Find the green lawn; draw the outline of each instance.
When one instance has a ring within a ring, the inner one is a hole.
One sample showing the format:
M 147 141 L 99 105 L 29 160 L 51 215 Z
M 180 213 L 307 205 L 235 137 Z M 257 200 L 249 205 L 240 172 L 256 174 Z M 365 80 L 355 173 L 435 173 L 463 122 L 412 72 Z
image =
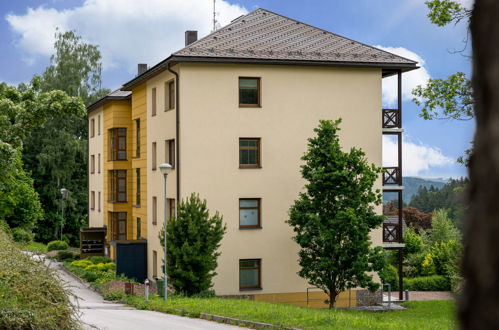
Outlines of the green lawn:
M 18 248 L 22 250 L 26 250 L 34 252 L 44 253 L 47 252 L 47 245 L 43 243 L 36 242 L 32 241 L 34 242 L 24 243 L 15 243 Z
M 388 312 L 369 312 L 346 310 L 317 310 L 287 305 L 233 299 L 211 298 L 195 298 L 171 297 L 167 303 L 163 302 L 161 298 L 153 296 L 147 305 L 142 297 L 129 296 L 126 301 L 131 305 L 141 309 L 148 309 L 157 311 L 177 314 L 180 309 L 184 315 L 195 316 L 201 312 L 252 321 L 269 323 L 286 327 L 296 327 L 304 329 L 446 329 L 457 328 L 454 316 L 454 303 L 450 301 L 426 301 L 405 303 L 408 310 Z

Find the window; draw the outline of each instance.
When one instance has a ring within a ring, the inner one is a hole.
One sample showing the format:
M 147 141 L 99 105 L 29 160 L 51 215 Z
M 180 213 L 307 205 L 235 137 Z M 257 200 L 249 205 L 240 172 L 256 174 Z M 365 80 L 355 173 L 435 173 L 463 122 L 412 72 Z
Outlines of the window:
M 239 77 L 239 107 L 260 107 L 260 78 Z
M 101 155 L 99 152 L 98 157 L 98 165 L 97 163 L 98 169 L 98 173 L 101 173 Z
M 153 276 L 155 279 L 158 275 L 157 270 L 157 252 L 153 250 Z
M 98 212 L 101 212 L 101 193 L 99 190 L 98 195 Z
M 102 134 L 101 133 L 100 122 L 100 118 L 101 118 L 99 114 L 98 116 L 98 120 L 97 125 L 98 135 Z
M 140 119 L 136 119 L 138 120 L 135 120 L 136 124 L 136 157 L 140 157 Z
M 91 210 L 94 210 L 95 208 L 95 192 L 93 191 L 91 191 Z
M 111 221 L 112 235 L 112 239 L 115 240 L 126 240 L 127 238 L 127 230 L 126 226 L 127 214 L 126 212 L 110 212 Z
M 126 139 L 126 128 L 114 128 L 109 130 L 110 143 L 109 144 L 110 156 L 110 160 L 114 161 L 115 160 L 127 160 Z
M 152 145 L 152 170 L 156 170 L 157 164 L 156 146 L 156 142 L 153 142 Z
M 152 200 L 152 223 L 153 225 L 157 225 L 157 197 L 153 197 Z
M 168 207 L 168 219 L 172 219 L 175 218 L 175 199 L 171 199 L 169 198 L 167 199 Z
M 141 237 L 141 218 L 139 217 L 137 217 L 136 221 L 137 221 L 136 225 L 137 227 L 137 238 L 136 238 L 138 241 Z
M 175 140 L 173 139 L 169 140 L 166 140 L 165 143 L 165 163 L 169 163 L 172 167 L 172 169 L 175 168 Z
M 175 108 L 175 87 L 174 80 L 171 80 L 165 83 L 165 111 L 170 110 Z
M 95 155 L 91 155 L 90 166 L 90 170 L 91 174 L 94 174 L 95 172 Z
M 260 138 L 239 138 L 239 156 L 240 168 L 257 168 L 261 167 L 260 158 Z
M 241 290 L 250 289 L 261 289 L 261 259 L 240 259 L 239 262 L 239 274 L 240 288 Z
M 141 204 L 141 175 L 140 168 L 137 168 L 136 171 L 136 199 L 135 204 L 136 206 L 140 206 Z
M 109 173 L 110 182 L 109 186 L 110 188 L 109 190 L 110 194 L 109 198 L 110 202 L 126 202 L 127 200 L 126 182 L 127 178 L 127 170 L 110 170 Z
M 261 228 L 261 199 L 249 199 L 245 198 L 243 199 L 239 199 L 239 216 L 240 228 Z
M 156 98 L 156 88 L 152 88 L 151 96 L 152 98 L 151 107 L 152 105 L 152 116 L 156 116 L 157 101 Z
M 95 136 L 95 120 L 93 117 L 90 121 L 90 136 L 91 138 Z

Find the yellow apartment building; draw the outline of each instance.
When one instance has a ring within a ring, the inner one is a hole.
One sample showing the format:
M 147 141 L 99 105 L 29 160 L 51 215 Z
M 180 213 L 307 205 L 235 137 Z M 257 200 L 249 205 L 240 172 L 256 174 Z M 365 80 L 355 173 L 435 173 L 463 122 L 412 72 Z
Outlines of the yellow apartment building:
M 139 243 L 146 245 L 145 269 L 149 279 L 161 276 L 163 253 L 158 235 L 163 225 L 163 177 L 158 168 L 159 163 L 169 163 L 174 167 L 168 177 L 167 194 L 167 215 L 174 218 L 177 202 L 195 192 L 207 201 L 209 209 L 221 213 L 228 228 L 221 245 L 214 286 L 217 295 L 246 296 L 253 299 L 284 302 L 305 305 L 308 283 L 298 276 L 297 245 L 292 241 L 293 231 L 286 223 L 289 208 L 305 185 L 300 173 L 301 157 L 307 147 L 307 140 L 321 119 L 343 119 L 340 137 L 344 148 L 358 147 L 364 150 L 370 162 L 382 166 L 382 134 L 395 136 L 399 144 L 399 162 L 380 177 L 375 188 L 382 189 L 400 203 L 402 191 L 401 154 L 401 73 L 418 68 L 416 62 L 308 25 L 263 9 L 257 9 L 199 40 L 195 31 L 186 31 L 186 46 L 151 68 L 141 65 L 137 76 L 88 108 L 89 128 L 89 227 L 106 227 L 109 256 L 116 259 L 116 245 Z M 372 234 L 372 244 L 401 251 L 401 217 L 399 213 Z M 396 109 L 381 109 L 381 79 L 393 75 L 398 75 L 399 101 Z M 359 291 L 345 293 L 344 304 L 357 304 Z

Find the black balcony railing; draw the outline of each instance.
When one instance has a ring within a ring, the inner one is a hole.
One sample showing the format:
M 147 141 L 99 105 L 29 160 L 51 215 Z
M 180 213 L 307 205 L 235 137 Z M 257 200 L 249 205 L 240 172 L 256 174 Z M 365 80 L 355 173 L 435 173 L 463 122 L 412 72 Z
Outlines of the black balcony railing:
M 396 242 L 400 242 L 400 235 L 399 224 L 397 223 L 383 223 L 383 242 L 393 243 Z
M 383 109 L 382 112 L 382 122 L 383 128 L 400 128 L 401 126 L 401 120 L 400 111 L 396 109 Z
M 398 167 L 384 167 L 383 170 L 383 185 L 400 185 L 402 184 L 400 172 L 400 168 Z

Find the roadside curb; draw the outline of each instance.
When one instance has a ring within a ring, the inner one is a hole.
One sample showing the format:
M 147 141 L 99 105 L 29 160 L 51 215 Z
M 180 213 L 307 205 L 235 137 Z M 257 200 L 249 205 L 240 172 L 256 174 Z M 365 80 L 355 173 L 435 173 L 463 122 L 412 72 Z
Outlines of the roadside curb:
M 200 313 L 199 316 L 200 319 L 204 319 L 210 321 L 214 321 L 219 323 L 223 323 L 227 324 L 256 329 L 273 329 L 296 330 L 302 330 L 297 328 L 292 328 L 286 327 L 265 323 L 253 321 L 249 321 L 240 319 L 227 317 L 211 314 L 204 313 Z

